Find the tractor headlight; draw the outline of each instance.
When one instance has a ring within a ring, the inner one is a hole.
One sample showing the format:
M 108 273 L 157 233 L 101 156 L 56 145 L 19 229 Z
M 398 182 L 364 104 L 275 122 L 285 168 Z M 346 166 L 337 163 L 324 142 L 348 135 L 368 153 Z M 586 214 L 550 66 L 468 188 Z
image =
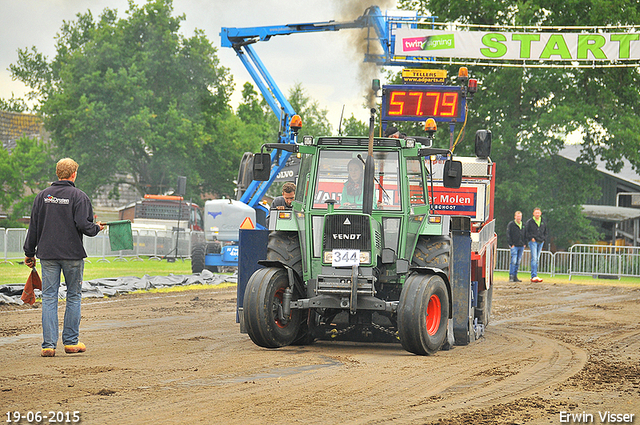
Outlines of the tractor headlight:
M 371 257 L 370 252 L 366 251 L 361 251 L 360 254 L 360 263 L 366 264 L 370 263 Z
M 326 263 L 332 263 L 333 257 L 333 255 L 331 251 L 325 251 L 323 257 L 323 262 Z

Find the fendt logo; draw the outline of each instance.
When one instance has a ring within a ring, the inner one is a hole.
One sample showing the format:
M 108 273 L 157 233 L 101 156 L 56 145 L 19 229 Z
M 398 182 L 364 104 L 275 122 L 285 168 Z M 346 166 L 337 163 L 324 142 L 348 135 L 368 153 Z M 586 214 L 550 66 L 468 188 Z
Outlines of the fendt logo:
M 338 239 L 339 240 L 358 240 L 361 238 L 361 234 L 332 234 L 334 240 Z

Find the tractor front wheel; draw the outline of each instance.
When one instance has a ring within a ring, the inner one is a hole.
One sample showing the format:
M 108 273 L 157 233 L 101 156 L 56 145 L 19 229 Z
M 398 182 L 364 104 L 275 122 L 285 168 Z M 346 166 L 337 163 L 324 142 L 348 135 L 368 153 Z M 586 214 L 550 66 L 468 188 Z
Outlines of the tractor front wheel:
M 258 269 L 250 278 L 245 289 L 243 308 L 245 323 L 250 338 L 256 345 L 267 348 L 277 348 L 292 344 L 298 335 L 300 327 L 300 310 L 292 309 L 288 317 L 283 317 L 283 300 L 285 291 L 289 286 L 287 271 L 283 268 L 270 267 Z
M 433 355 L 442 347 L 447 335 L 447 325 L 449 317 L 449 298 L 446 284 L 440 276 L 434 275 L 412 274 L 407 279 L 403 287 L 400 298 L 397 317 L 399 338 L 404 349 L 412 353 L 420 355 Z

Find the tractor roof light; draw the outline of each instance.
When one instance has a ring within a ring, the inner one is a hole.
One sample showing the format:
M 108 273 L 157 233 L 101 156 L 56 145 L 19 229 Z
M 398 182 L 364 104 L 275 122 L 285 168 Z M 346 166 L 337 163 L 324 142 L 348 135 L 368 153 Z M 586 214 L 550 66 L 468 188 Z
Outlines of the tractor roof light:
M 427 133 L 429 138 L 433 138 L 434 135 L 437 130 L 437 126 L 435 120 L 432 118 L 428 118 L 425 123 L 425 130 Z
M 466 84 L 469 79 L 468 70 L 466 67 L 461 67 L 459 70 L 458 75 L 458 79 L 462 84 Z
M 408 148 L 415 148 L 415 139 L 409 137 L 405 139 L 405 147 Z
M 296 135 L 301 128 L 302 126 L 302 121 L 299 115 L 293 115 L 291 118 L 290 123 L 290 127 Z
M 313 145 L 313 140 L 314 142 L 313 136 L 303 136 L 303 144 L 306 145 Z

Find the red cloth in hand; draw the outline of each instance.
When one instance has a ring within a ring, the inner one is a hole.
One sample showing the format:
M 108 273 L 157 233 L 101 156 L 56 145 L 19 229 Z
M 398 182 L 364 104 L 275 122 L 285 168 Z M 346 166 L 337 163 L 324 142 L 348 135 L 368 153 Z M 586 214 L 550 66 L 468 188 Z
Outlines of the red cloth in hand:
M 24 288 L 22 293 L 21 300 L 25 303 L 32 305 L 35 303 L 35 299 L 34 289 L 42 290 L 42 282 L 40 277 L 35 267 L 31 271 Z

